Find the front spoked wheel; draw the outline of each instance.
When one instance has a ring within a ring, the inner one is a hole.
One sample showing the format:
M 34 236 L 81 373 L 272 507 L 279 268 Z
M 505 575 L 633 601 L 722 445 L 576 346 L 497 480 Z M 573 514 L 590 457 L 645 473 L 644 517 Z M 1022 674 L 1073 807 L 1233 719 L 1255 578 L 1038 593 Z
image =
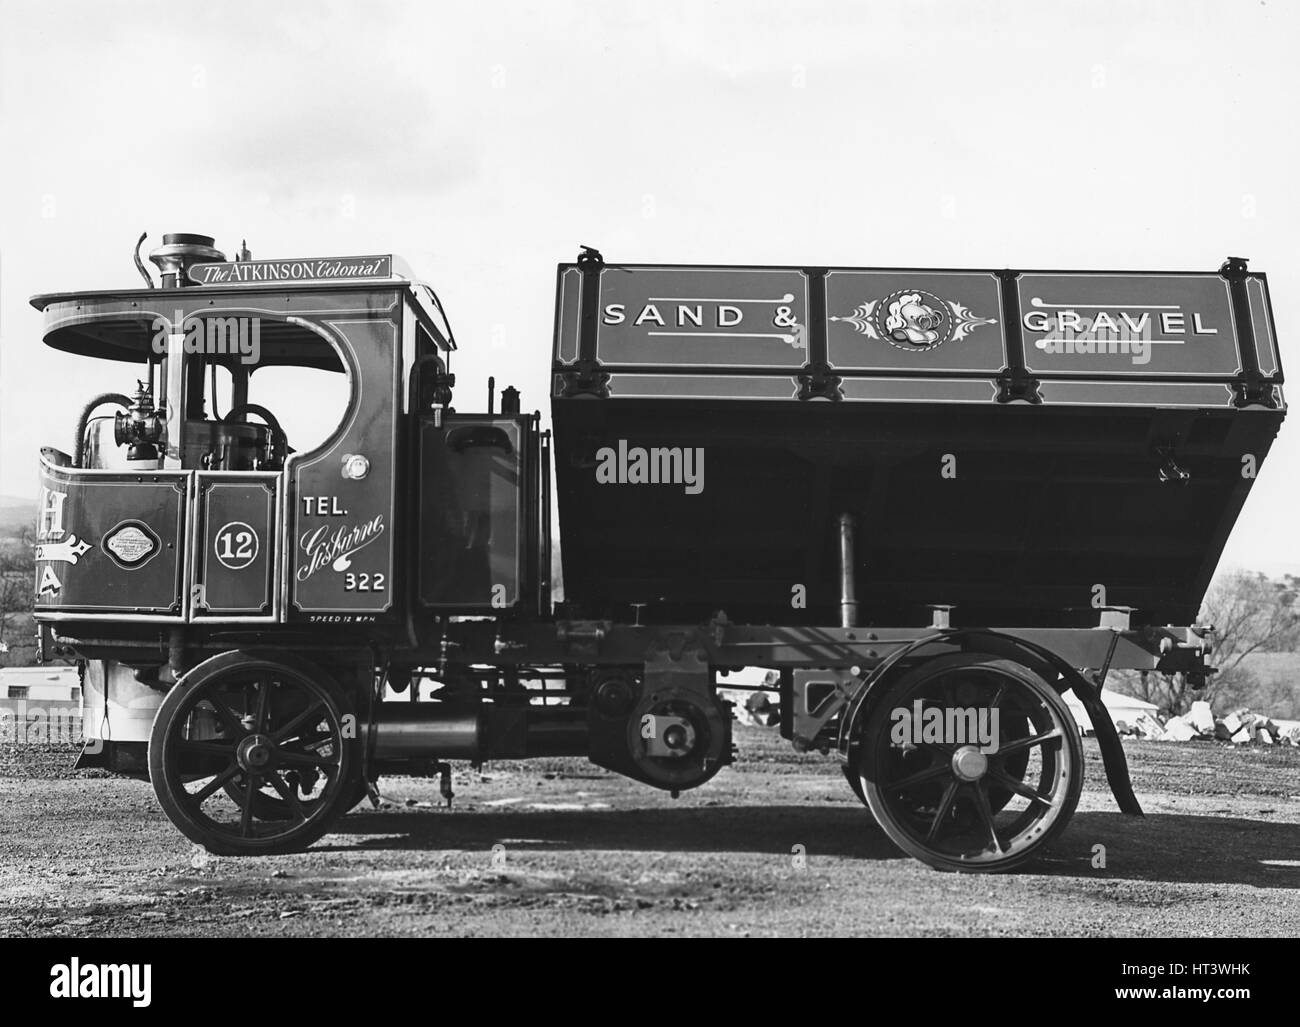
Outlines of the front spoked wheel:
M 960 654 L 932 659 L 906 673 L 870 706 L 857 755 L 857 768 L 866 803 L 887 835 L 905 852 L 938 869 L 991 872 L 1015 869 L 1035 857 L 1065 826 L 1078 804 L 1083 774 L 1082 751 L 1075 722 L 1057 692 L 1036 673 L 1013 661 L 983 654 Z
M 149 744 L 150 773 L 158 799 L 169 818 L 185 835 L 215 853 L 231 855 L 273 854 L 300 850 L 317 841 L 357 798 L 360 759 L 352 710 L 337 685 L 314 666 L 288 658 L 236 652 L 213 657 L 187 673 L 168 694 L 158 712 Z

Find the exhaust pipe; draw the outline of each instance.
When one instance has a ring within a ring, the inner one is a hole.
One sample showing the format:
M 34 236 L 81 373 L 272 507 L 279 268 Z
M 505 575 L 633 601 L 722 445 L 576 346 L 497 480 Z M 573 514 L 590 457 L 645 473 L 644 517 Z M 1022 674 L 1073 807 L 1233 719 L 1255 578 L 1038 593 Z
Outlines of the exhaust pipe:
M 179 288 L 191 285 L 187 277 L 188 268 L 196 263 L 222 262 L 226 259 L 225 254 L 215 248 L 215 240 L 208 236 L 185 233 L 172 233 L 163 236 L 163 245 L 150 252 L 149 259 L 159 268 L 162 288 Z
M 858 604 L 856 596 L 855 569 L 855 531 L 856 523 L 854 517 L 848 513 L 843 513 L 838 517 L 840 560 L 840 604 L 841 626 L 845 628 L 856 627 L 858 623 Z
M 374 761 L 395 761 L 415 759 L 460 759 L 473 761 L 560 756 L 587 756 L 589 751 L 586 709 L 563 706 L 507 706 L 488 702 L 470 710 L 450 708 L 441 703 L 380 702 L 369 730 Z
M 441 758 L 476 759 L 480 756 L 484 734 L 482 718 L 478 710 L 468 713 L 445 710 L 434 704 L 380 703 L 375 727 L 373 755 L 376 760 L 393 760 L 434 757 Z

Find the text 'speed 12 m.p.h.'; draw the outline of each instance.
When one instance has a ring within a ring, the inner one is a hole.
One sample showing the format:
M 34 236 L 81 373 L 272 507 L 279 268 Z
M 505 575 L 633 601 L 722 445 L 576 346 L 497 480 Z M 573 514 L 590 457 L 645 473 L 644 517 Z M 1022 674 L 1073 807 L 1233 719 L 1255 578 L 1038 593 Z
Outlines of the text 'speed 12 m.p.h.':
M 1215 273 L 1097 272 L 611 265 L 591 249 L 558 269 L 552 364 L 552 435 L 509 387 L 475 414 L 452 405 L 454 337 L 437 295 L 391 255 L 229 261 L 206 236 L 170 235 L 151 253 L 160 285 L 136 256 L 144 287 L 35 296 L 47 345 L 105 364 L 123 390 L 87 398 L 69 452 L 42 450 L 35 600 L 45 654 L 85 661 L 84 762 L 149 773 L 160 803 L 181 832 L 217 853 L 266 854 L 310 846 L 387 773 L 439 774 L 450 802 L 450 762 L 576 756 L 675 794 L 705 783 L 733 757 L 730 706 L 717 695 L 718 675 L 737 667 L 770 667 L 785 739 L 839 758 L 850 786 L 901 849 L 939 869 L 1005 870 L 1031 860 L 1068 822 L 1080 794 L 1084 759 L 1063 692 L 1073 690 L 1090 714 L 1120 808 L 1140 810 L 1097 685 L 1112 668 L 1175 672 L 1203 685 L 1213 634 L 1195 618 L 1222 548 L 1284 416 L 1282 376 L 1265 277 L 1232 258 Z M 293 439 L 276 415 L 338 395 L 337 421 L 317 439 Z M 552 464 L 559 512 L 563 599 L 552 584 Z

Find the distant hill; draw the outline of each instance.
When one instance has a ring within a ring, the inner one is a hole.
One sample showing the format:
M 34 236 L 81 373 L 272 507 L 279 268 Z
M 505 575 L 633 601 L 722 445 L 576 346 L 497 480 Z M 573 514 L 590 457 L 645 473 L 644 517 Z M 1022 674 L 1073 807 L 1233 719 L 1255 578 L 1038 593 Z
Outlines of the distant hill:
M 36 517 L 36 504 L 35 500 L 6 496 L 0 496 L 0 537 L 12 536 L 25 525 L 33 525 Z

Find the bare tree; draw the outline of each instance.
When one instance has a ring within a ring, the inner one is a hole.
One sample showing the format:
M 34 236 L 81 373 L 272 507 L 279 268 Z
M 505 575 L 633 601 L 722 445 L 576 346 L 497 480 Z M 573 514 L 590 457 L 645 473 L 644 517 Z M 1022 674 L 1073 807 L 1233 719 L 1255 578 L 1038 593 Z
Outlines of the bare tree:
M 0 642 L 7 648 L 2 661 L 14 666 L 30 663 L 34 658 L 33 621 L 32 616 L 34 592 L 35 558 L 35 530 L 30 526 L 24 526 L 16 537 L 0 543 Z
M 1300 580 L 1290 576 L 1278 582 L 1254 571 L 1229 571 L 1215 580 L 1203 601 L 1199 622 L 1215 626 L 1214 651 L 1209 662 L 1218 669 L 1203 690 L 1193 691 L 1182 674 L 1168 675 L 1151 672 L 1125 672 L 1116 675 L 1117 690 L 1156 704 L 1163 715 L 1174 716 L 1186 712 L 1194 700 L 1203 699 L 1221 707 L 1245 704 L 1258 688 L 1258 682 L 1247 663 L 1252 653 L 1290 651 L 1300 640 Z

